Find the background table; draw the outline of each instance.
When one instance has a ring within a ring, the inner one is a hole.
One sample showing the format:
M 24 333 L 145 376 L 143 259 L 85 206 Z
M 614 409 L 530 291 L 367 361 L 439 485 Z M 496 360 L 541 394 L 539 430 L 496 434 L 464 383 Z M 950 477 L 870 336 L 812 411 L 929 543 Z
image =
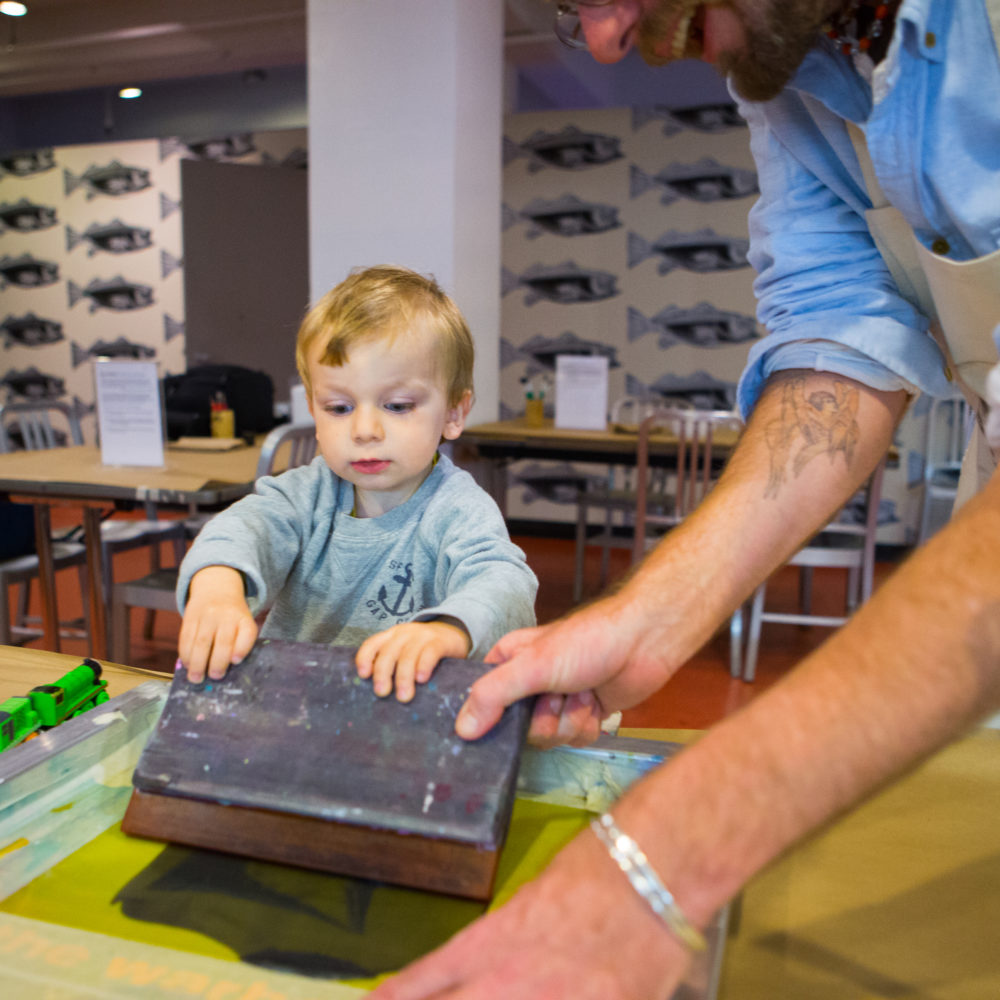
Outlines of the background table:
M 453 447 L 456 463 L 469 470 L 506 513 L 507 467 L 511 462 L 528 459 L 600 463 L 615 466 L 632 466 L 636 465 L 637 433 L 608 427 L 603 430 L 581 430 L 556 428 L 552 420 L 547 420 L 540 426 L 532 426 L 523 418 L 479 424 L 466 428 Z M 656 465 L 668 464 L 677 458 L 677 438 L 664 430 L 650 436 L 650 463 Z M 720 431 L 715 439 L 723 448 L 735 446 L 738 434 Z
M 94 657 L 101 658 L 106 654 L 106 612 L 102 590 L 102 564 L 100 529 L 102 511 L 117 501 L 208 507 L 229 503 L 251 491 L 260 450 L 259 446 L 247 446 L 223 452 L 209 452 L 167 448 L 164 467 L 120 467 L 103 465 L 98 446 L 78 446 L 50 450 L 14 452 L 0 455 L 0 492 L 34 504 L 45 644 L 50 650 L 59 650 L 59 628 L 51 556 L 51 533 L 50 504 L 68 504 L 83 507 L 84 542 L 87 550 L 90 638 Z

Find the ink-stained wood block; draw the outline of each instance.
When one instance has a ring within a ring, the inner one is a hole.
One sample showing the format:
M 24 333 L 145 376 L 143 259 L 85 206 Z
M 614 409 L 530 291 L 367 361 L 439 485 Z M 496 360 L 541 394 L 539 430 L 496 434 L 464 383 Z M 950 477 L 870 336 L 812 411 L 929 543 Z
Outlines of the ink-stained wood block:
M 487 900 L 512 809 L 519 756 L 531 710 L 527 701 L 511 707 L 497 727 L 483 739 L 469 744 L 454 735 L 454 720 L 473 681 L 489 667 L 473 661 L 446 659 L 408 705 L 374 696 L 370 682 L 357 678 L 353 649 L 262 639 L 243 663 L 231 669 L 224 680 L 190 685 L 183 670 L 176 674 L 160 720 L 132 777 L 135 790 L 122 826 L 126 833 Z

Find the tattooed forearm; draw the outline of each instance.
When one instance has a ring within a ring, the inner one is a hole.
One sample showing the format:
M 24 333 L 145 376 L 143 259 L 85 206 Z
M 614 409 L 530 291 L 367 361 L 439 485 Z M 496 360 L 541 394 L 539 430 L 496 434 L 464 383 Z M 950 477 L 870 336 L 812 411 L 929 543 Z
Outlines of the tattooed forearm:
M 806 389 L 806 377 L 796 376 L 783 383 L 779 414 L 765 426 L 765 439 L 769 452 L 769 474 L 765 497 L 776 497 L 786 479 L 798 476 L 808 463 L 818 456 L 825 454 L 832 463 L 840 453 L 850 467 L 859 435 L 857 416 L 860 391 L 848 383 L 835 379 L 831 388 Z

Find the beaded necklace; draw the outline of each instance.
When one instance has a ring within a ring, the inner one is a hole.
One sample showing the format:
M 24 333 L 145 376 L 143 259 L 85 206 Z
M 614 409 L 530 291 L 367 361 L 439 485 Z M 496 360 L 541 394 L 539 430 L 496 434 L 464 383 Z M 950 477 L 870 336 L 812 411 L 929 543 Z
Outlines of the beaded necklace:
M 853 0 L 849 5 L 826 26 L 826 33 L 844 55 L 851 56 L 867 53 L 876 63 L 884 56 L 891 33 L 892 21 L 900 0 L 892 0 L 875 4 L 865 3 L 860 0 Z

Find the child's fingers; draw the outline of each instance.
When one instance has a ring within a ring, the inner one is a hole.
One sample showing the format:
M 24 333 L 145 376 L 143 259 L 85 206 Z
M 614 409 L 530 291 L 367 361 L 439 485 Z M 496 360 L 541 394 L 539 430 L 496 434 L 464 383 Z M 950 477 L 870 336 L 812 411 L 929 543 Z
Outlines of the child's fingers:
M 233 624 L 227 622 L 215 631 L 208 663 L 207 675 L 209 679 L 219 680 L 224 677 L 232 660 L 234 642 L 236 635 L 236 629 Z
M 360 646 L 356 655 L 355 662 L 359 678 L 366 679 L 372 676 L 375 658 L 388 632 L 380 632 L 368 637 Z
M 374 693 L 380 697 L 385 697 L 392 693 L 394 676 L 397 674 L 399 661 L 405 650 L 405 643 L 403 637 L 398 630 L 393 629 L 381 634 L 383 639 L 373 660 L 371 673 Z
M 258 633 L 258 627 L 254 618 L 248 616 L 240 620 L 237 627 L 237 631 L 233 646 L 231 663 L 238 665 L 251 651 Z
M 437 642 L 426 644 L 421 650 L 416 660 L 415 679 L 417 683 L 426 683 L 431 677 L 444 653 Z

